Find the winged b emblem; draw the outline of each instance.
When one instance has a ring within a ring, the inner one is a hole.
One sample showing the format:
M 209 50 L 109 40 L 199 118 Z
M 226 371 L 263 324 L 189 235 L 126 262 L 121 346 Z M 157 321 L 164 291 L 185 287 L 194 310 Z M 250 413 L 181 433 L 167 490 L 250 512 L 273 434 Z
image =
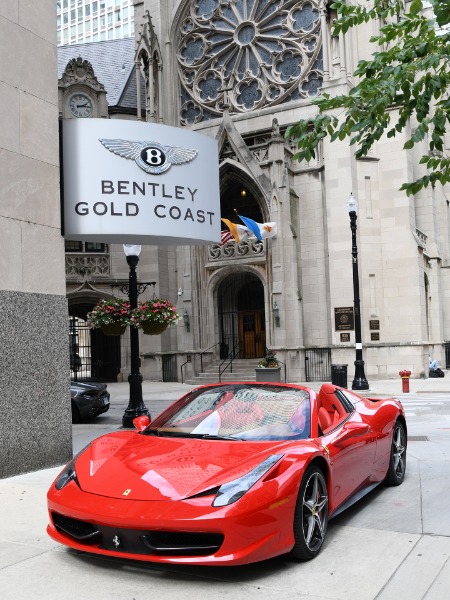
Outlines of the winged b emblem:
M 139 167 L 147 173 L 158 175 L 163 173 L 169 169 L 172 165 L 181 165 L 194 159 L 198 153 L 196 150 L 161 144 L 153 141 L 132 141 L 117 139 L 100 139 L 101 144 L 111 152 L 127 159 L 134 160 Z

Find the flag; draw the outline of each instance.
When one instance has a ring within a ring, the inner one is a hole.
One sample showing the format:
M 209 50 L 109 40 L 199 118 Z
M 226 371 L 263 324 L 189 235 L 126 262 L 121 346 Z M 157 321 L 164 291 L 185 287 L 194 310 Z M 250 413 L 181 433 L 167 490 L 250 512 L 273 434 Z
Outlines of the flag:
M 223 245 L 230 241 L 232 241 L 235 239 L 229 230 L 222 230 L 221 233 L 221 245 Z
M 249 218 L 238 215 L 239 217 L 248 228 L 256 237 L 258 240 L 262 240 L 262 239 L 259 226 L 256 222 Z
M 251 233 L 247 227 L 237 224 L 231 222 L 227 219 L 221 219 L 229 229 L 236 243 L 244 242 L 248 238 Z
M 265 239 L 273 237 L 277 234 L 277 226 L 276 222 L 266 222 L 268 223 L 259 224 L 260 230 L 261 235 L 262 239 Z
M 275 222 L 258 223 L 249 218 L 238 215 L 239 217 L 247 226 L 255 236 L 260 241 L 267 238 L 274 237 L 277 233 L 277 226 Z

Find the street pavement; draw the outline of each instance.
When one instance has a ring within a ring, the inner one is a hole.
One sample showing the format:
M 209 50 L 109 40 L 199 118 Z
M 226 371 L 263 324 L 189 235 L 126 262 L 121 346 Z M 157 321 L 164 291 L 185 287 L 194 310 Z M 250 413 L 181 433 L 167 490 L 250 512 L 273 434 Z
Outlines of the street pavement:
M 401 399 L 407 415 L 408 431 L 408 458 L 407 475 L 403 484 L 396 488 L 379 487 L 354 506 L 330 521 L 324 546 L 317 559 L 306 563 L 295 563 L 286 556 L 242 567 L 203 567 L 164 565 L 97 557 L 73 551 L 56 543 L 47 536 L 46 491 L 60 470 L 61 466 L 0 480 L 0 600 L 143 600 L 148 599 L 243 600 L 288 598 L 300 600 L 450 600 L 450 482 L 449 472 L 450 450 L 450 373 L 443 379 L 410 380 L 410 393 L 402 393 L 402 379 L 370 382 L 369 396 L 395 396 Z M 111 408 L 107 413 L 86 423 L 73 426 L 74 453 L 92 439 L 121 427 L 122 415 L 128 403 L 128 383 L 107 384 L 111 394 Z M 192 386 L 176 383 L 142 382 L 145 404 L 154 416 Z M 321 383 L 306 384 L 318 391 Z

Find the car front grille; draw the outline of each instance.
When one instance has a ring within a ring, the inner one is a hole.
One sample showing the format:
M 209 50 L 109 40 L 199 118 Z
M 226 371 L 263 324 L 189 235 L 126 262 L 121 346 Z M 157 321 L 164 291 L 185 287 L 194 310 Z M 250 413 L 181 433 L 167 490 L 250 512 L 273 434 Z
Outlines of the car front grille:
M 205 556 L 213 554 L 218 551 L 224 541 L 224 536 L 218 533 L 163 531 L 142 531 L 107 527 L 102 525 L 96 525 L 61 515 L 54 512 L 52 518 L 56 528 L 61 533 L 67 535 L 81 543 L 89 546 L 96 545 L 101 548 L 107 550 L 132 554 L 149 555 L 182 556 Z
M 101 539 L 101 532 L 94 525 L 62 515 L 58 513 L 52 513 L 53 522 L 56 528 L 60 533 L 64 533 L 75 539 L 84 543 L 93 544 L 97 542 Z
M 150 549 L 153 554 L 160 554 L 175 555 L 186 554 L 199 556 L 212 554 L 220 548 L 223 542 L 223 534 L 188 532 L 175 532 L 153 531 L 142 536 L 142 540 L 146 546 Z

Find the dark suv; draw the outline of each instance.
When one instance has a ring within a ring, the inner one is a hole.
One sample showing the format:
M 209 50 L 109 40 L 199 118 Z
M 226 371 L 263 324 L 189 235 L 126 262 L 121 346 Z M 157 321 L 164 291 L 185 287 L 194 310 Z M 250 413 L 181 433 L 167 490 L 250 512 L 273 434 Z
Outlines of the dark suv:
M 107 385 L 100 383 L 84 383 L 71 381 L 71 398 L 72 422 L 77 423 L 84 419 L 99 415 L 109 410 L 110 404 L 110 395 L 107 389 Z

